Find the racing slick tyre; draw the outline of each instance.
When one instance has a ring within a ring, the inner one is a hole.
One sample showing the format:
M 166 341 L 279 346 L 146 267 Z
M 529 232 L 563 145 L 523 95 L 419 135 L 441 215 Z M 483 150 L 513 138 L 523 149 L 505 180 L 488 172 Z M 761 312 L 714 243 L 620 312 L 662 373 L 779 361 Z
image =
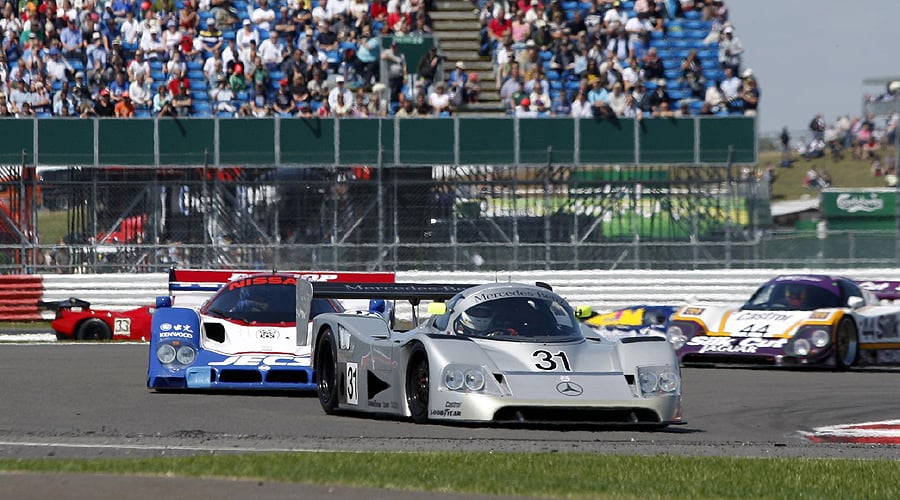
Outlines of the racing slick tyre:
M 416 423 L 425 423 L 428 419 L 430 383 L 429 365 L 427 353 L 424 347 L 420 344 L 416 344 L 412 349 L 409 358 L 406 375 L 406 395 L 407 403 L 412 419 Z
M 71 337 L 61 332 L 57 331 L 54 332 L 58 341 L 71 340 Z
M 858 334 L 856 326 L 852 319 L 845 317 L 838 324 L 834 339 L 835 353 L 835 368 L 838 370 L 846 370 L 855 364 L 858 356 L 859 345 L 858 344 Z
M 333 332 L 330 328 L 326 328 L 317 343 L 315 357 L 315 370 L 317 381 L 317 392 L 321 406 L 326 414 L 330 415 L 336 412 L 338 404 L 338 376 L 336 346 Z
M 75 338 L 78 340 L 109 340 L 113 337 L 111 331 L 108 325 L 100 319 L 96 318 L 90 318 L 80 324 L 77 328 Z

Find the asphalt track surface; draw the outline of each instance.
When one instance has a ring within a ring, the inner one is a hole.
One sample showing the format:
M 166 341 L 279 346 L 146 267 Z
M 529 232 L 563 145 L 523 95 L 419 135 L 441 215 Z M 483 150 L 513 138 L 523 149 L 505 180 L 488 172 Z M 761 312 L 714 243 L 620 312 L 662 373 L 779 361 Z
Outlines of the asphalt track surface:
M 808 442 L 799 432 L 822 426 L 900 419 L 900 371 L 868 369 L 843 373 L 809 370 L 709 368 L 684 368 L 683 399 L 687 424 L 655 432 L 613 427 L 572 426 L 418 425 L 400 419 L 324 415 L 314 394 L 194 393 L 155 393 L 146 389 L 147 344 L 0 344 L 0 458 L 73 458 L 163 456 L 246 452 L 417 451 L 575 452 L 617 454 L 770 457 L 817 457 L 889 459 L 900 458 L 900 447 L 880 445 L 818 444 Z M 21 491 L 20 498 L 44 498 L 65 490 L 68 498 L 79 498 L 80 487 L 89 488 L 84 498 L 115 498 L 122 490 L 116 477 L 43 476 L 24 474 L 2 474 L 0 487 L 5 492 Z M 297 485 L 198 479 L 188 487 L 203 499 L 208 491 L 228 492 L 257 497 L 280 498 L 297 494 Z M 417 498 L 396 492 L 321 487 L 302 487 L 306 498 Z M 168 478 L 131 478 L 133 498 L 149 498 Z M 475 496 L 438 495 L 434 498 L 480 498 Z M 111 496 L 105 496 L 101 485 L 107 485 Z

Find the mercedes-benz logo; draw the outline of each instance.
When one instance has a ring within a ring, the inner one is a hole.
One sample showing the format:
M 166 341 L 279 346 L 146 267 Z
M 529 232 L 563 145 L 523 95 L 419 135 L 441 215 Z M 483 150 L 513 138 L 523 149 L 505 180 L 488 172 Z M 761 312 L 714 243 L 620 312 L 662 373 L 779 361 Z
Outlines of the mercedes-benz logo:
M 579 385 L 573 382 L 560 382 L 556 387 L 557 391 L 563 395 L 567 396 L 571 396 L 575 397 L 583 394 L 583 388 Z

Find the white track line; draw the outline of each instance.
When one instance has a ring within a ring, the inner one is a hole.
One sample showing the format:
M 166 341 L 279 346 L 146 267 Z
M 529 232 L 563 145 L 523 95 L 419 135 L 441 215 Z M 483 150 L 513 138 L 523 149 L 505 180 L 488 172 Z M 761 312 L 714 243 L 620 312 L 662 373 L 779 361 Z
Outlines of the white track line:
M 281 453 L 290 452 L 314 452 L 331 453 L 335 450 L 308 449 L 298 448 L 274 448 L 252 447 L 228 447 L 206 446 L 165 445 L 113 444 L 70 443 L 54 442 L 32 442 L 0 441 L 0 447 L 5 446 L 56 448 L 108 449 L 121 449 L 155 451 L 195 451 L 241 452 Z

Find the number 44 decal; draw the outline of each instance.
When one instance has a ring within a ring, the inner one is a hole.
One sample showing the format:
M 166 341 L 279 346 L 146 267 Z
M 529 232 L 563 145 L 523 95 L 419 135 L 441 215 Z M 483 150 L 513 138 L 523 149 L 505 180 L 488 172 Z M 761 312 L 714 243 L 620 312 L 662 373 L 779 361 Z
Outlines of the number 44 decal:
M 769 325 L 767 324 L 762 325 L 755 329 L 756 324 L 749 324 L 743 328 L 739 330 L 740 336 L 749 337 L 763 337 L 768 331 Z

